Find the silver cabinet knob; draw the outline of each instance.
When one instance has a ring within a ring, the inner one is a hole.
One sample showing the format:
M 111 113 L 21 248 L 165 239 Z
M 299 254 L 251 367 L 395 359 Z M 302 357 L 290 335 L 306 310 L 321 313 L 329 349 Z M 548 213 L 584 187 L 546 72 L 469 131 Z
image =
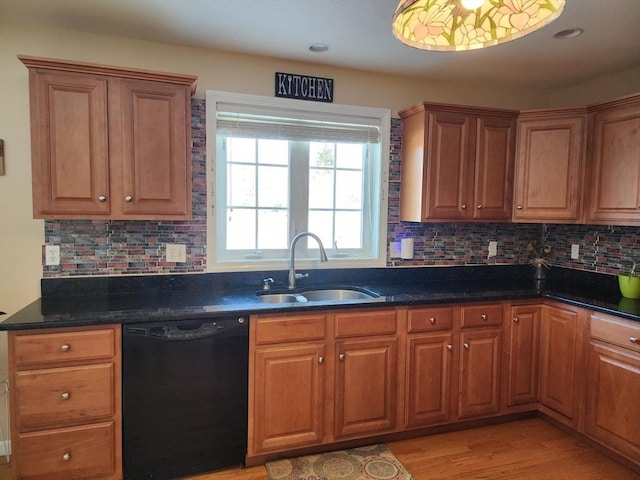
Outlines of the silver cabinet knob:
M 467 206 L 466 204 L 462 204 L 461 208 L 464 210 L 468 207 Z
M 344 361 L 345 357 L 345 355 L 343 354 L 339 354 L 339 359 L 340 361 Z
M 482 209 L 483 207 L 483 205 L 482 204 L 478 204 L 476 208 L 478 209 Z
M 131 202 L 133 199 L 133 197 L 129 195 L 128 195 L 126 196 L 125 197 L 125 202 Z
M 61 456 L 61 460 L 65 462 L 69 461 L 71 456 L 70 457 L 70 453 L 66 452 Z
M 523 208 L 523 206 L 521 205 L 517 205 L 516 208 L 518 210 L 522 210 Z
M 98 196 L 98 201 L 101 202 L 105 202 L 106 200 L 106 196 L 102 195 Z
M 519 323 L 519 318 L 518 316 L 514 316 L 513 319 L 514 323 Z
M 65 352 L 69 351 L 70 347 L 68 344 L 65 344 L 61 345 L 60 350 L 63 352 Z
M 453 346 L 451 344 L 447 344 L 447 348 L 450 352 L 451 351 L 453 350 Z
M 436 318 L 434 317 L 430 317 L 429 322 L 430 320 L 431 325 L 435 325 L 436 323 Z
M 488 319 L 488 315 L 486 314 L 481 314 L 481 318 L 484 322 L 485 321 Z
M 630 342 L 634 344 L 638 344 L 638 338 L 636 337 L 630 337 Z
M 319 364 L 323 364 L 324 362 L 324 358 L 323 356 L 319 356 L 318 361 Z
M 61 395 L 61 399 L 64 400 L 68 400 L 70 398 L 70 394 L 67 392 L 63 392 Z
M 463 347 L 467 350 L 469 350 L 470 347 L 468 343 L 463 343 Z

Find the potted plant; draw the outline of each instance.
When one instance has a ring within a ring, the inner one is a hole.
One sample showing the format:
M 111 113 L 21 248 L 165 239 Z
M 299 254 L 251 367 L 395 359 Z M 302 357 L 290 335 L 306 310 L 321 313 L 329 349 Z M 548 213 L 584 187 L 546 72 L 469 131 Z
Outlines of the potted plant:
M 626 298 L 630 298 L 635 299 L 640 298 L 640 277 L 636 271 L 637 267 L 637 262 L 633 260 L 631 268 L 626 274 L 618 274 L 618 282 L 621 294 Z

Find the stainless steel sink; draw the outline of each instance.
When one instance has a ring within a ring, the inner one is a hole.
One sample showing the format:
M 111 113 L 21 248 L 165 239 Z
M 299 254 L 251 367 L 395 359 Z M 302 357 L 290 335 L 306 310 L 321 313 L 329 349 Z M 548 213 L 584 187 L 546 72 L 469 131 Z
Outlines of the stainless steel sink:
M 257 295 L 260 300 L 266 303 L 303 303 L 317 301 L 329 301 L 338 302 L 354 300 L 364 300 L 378 298 L 380 295 L 375 292 L 356 287 L 342 287 L 338 288 L 322 288 L 305 290 L 298 293 L 258 293 Z

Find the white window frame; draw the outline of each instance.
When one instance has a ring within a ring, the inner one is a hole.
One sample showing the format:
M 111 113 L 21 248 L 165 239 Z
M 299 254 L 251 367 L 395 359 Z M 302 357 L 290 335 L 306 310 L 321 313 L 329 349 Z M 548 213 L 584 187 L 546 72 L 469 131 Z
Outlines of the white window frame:
M 337 115 L 370 117 L 378 120 L 380 127 L 380 168 L 379 189 L 380 203 L 377 221 L 378 227 L 373 257 L 367 258 L 350 258 L 332 257 L 332 245 L 324 245 L 330 260 L 326 263 L 320 263 L 315 255 L 311 255 L 309 259 L 304 258 L 303 242 L 299 242 L 296 249 L 296 268 L 366 268 L 386 266 L 387 215 L 388 203 L 388 182 L 390 131 L 391 114 L 389 109 L 331 104 L 210 90 L 206 90 L 206 121 L 207 141 L 206 145 L 207 209 L 206 229 L 207 243 L 207 272 L 283 270 L 288 268 L 288 258 L 268 259 L 248 259 L 232 261 L 218 258 L 217 251 L 218 242 L 216 233 L 218 220 L 216 209 L 217 202 L 216 181 L 217 132 L 216 123 L 216 110 L 219 103 L 245 104 L 265 108 L 298 110 L 306 112 L 333 113 Z

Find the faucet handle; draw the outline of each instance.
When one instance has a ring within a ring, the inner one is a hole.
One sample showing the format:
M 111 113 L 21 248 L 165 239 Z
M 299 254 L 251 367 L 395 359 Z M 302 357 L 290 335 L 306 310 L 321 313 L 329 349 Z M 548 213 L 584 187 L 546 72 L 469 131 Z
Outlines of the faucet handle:
M 271 289 L 271 284 L 274 283 L 274 279 L 270 277 L 263 279 L 263 287 L 262 287 L 264 291 L 267 291 Z

